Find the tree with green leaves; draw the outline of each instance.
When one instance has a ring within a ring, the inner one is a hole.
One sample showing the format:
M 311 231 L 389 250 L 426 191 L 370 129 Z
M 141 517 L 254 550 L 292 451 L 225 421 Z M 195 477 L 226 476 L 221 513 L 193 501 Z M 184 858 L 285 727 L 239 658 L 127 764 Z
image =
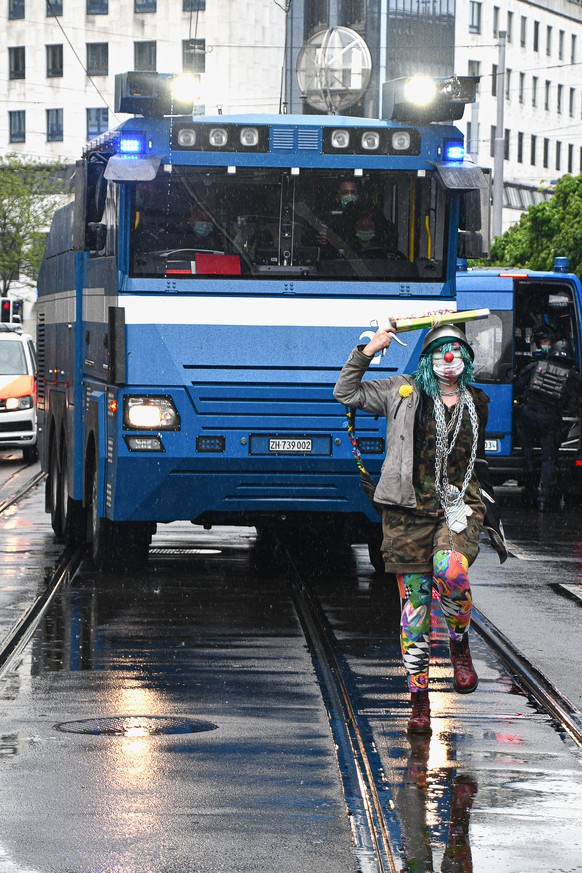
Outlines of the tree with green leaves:
M 8 155 L 0 158 L 0 296 L 5 297 L 13 283 L 18 281 L 35 285 L 45 246 L 45 239 L 53 214 L 67 199 L 66 186 L 64 180 L 64 166 L 58 162 L 49 163 L 37 161 L 24 163 L 18 155 Z
M 563 175 L 557 182 L 554 194 L 551 199 L 532 206 L 522 215 L 519 222 L 510 228 L 493 242 L 491 249 L 491 263 L 541 270 L 551 270 L 556 256 L 568 257 L 571 271 L 578 274 L 582 274 L 582 176 Z

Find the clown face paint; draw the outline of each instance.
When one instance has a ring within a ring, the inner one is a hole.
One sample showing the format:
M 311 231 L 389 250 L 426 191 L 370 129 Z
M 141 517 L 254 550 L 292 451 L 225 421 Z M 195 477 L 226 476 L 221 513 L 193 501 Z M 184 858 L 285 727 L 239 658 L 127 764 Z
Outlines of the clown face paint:
M 456 342 L 452 344 L 452 351 L 444 352 L 442 347 L 433 353 L 432 358 L 433 370 L 438 380 L 448 383 L 455 382 L 464 370 L 465 366 L 461 353 L 461 348 L 460 344 Z

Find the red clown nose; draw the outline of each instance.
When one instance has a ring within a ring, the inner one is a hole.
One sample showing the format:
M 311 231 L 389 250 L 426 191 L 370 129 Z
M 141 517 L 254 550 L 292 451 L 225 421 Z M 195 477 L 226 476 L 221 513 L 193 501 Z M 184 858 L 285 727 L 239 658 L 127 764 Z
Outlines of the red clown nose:
M 451 351 L 447 351 L 444 355 L 444 360 L 448 363 L 452 362 L 454 359 L 454 355 Z

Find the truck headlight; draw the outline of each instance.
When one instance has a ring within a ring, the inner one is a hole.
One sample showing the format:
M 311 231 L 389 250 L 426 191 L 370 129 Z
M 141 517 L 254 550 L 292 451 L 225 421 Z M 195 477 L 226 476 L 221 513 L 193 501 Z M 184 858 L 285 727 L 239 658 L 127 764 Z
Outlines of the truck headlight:
M 180 416 L 170 396 L 131 395 L 124 398 L 124 427 L 131 429 L 158 430 L 180 430 Z
M 11 397 L 6 399 L 5 406 L 6 411 L 11 411 L 33 408 L 33 397 L 29 395 L 22 397 Z

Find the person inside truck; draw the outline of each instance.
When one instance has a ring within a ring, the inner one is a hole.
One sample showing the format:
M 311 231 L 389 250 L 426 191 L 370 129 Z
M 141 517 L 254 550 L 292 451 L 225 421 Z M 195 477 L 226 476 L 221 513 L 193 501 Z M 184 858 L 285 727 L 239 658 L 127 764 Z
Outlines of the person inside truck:
M 568 408 L 579 408 L 582 397 L 582 378 L 574 366 L 575 360 L 573 351 L 569 341 L 562 339 L 552 344 L 546 357 L 533 361 L 521 371 L 514 384 L 514 401 L 516 405 L 516 424 L 522 447 L 527 478 L 524 499 L 527 504 L 535 504 L 540 512 L 559 508 L 559 495 L 557 491 L 557 463 L 560 446 L 566 436 L 563 419 Z M 536 468 L 534 448 L 540 446 L 541 460 L 539 476 Z

